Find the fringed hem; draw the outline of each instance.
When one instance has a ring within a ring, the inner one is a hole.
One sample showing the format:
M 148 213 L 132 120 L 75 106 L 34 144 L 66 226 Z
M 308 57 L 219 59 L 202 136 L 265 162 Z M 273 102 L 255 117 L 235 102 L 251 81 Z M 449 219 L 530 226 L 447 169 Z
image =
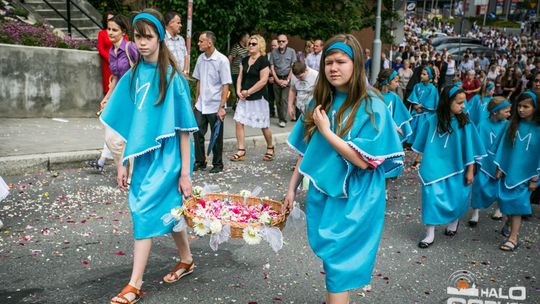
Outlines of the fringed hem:
M 383 160 L 399 157 L 405 156 L 404 152 L 398 152 L 386 155 L 374 156 L 367 153 L 354 144 L 352 141 L 347 141 L 347 145 L 348 144 L 359 153 L 364 157 L 369 159 L 372 160 L 376 160 L 385 159 Z
M 292 149 L 302 156 L 304 156 L 304 153 L 303 153 L 297 148 L 288 140 L 287 139 L 287 143 L 291 149 Z
M 401 142 L 402 143 L 406 142 L 413 133 L 413 132 L 411 129 L 410 131 L 407 135 L 403 136 L 403 140 L 402 138 Z
M 158 149 L 162 147 L 162 141 L 165 139 L 172 137 L 176 135 L 176 131 L 186 132 L 190 132 L 190 133 L 198 131 L 198 128 L 175 128 L 175 132 L 159 136 L 154 140 L 157 142 L 157 145 L 153 146 L 142 151 L 125 156 L 122 158 L 122 162 L 124 162 L 128 159 L 132 157 L 135 158 L 152 151 Z M 127 140 L 126 143 L 127 145 Z
M 535 177 L 539 177 L 540 175 L 540 174 L 534 174 L 520 181 L 514 185 L 510 186 L 506 183 L 507 179 L 505 177 L 504 186 L 508 189 L 512 189 L 517 187 L 522 184 L 527 182 L 530 180 Z M 507 175 L 507 173 L 501 168 L 500 164 L 496 161 L 494 161 L 494 162 L 500 171 L 505 175 Z M 539 172 L 540 170 L 540 168 L 537 168 L 536 171 Z
M 313 177 L 308 174 L 304 172 L 299 168 L 299 172 L 303 175 L 309 178 L 310 180 L 317 190 L 323 193 L 328 196 L 331 196 L 323 190 L 318 186 L 313 178 Z M 340 198 L 347 198 L 346 194 L 345 196 L 337 197 Z
M 104 120 L 103 121 L 100 115 L 99 119 L 101 123 L 105 125 L 105 126 L 111 130 L 116 134 L 125 142 L 127 142 L 127 140 L 119 133 L 114 129 L 107 124 Z
M 420 171 L 418 174 L 423 184 L 423 185 L 427 186 L 438 182 L 451 177 L 462 173 L 466 171 L 463 169 L 464 170 L 457 171 L 452 173 L 448 175 L 433 181 L 429 182 L 426 183 L 422 177 L 420 173 Z

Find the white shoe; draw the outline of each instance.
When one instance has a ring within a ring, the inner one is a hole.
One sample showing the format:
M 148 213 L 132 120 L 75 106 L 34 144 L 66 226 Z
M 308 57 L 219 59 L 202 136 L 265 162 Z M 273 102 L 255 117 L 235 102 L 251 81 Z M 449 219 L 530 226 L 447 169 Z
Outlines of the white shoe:
M 0 219 L 0 229 L 2 229 L 4 225 L 2 221 Z
M 279 123 L 279 127 L 284 128 L 286 125 L 286 123 L 282 121 L 280 122 Z

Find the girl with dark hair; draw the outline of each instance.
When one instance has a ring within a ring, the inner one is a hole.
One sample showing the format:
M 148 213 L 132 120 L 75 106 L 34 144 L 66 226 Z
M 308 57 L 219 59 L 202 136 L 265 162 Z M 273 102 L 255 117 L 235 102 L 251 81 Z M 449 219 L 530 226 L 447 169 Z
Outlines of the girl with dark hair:
M 303 175 L 309 178 L 310 184 L 306 199 L 306 211 L 309 242 L 316 255 L 322 259 L 326 275 L 327 303 L 348 303 L 349 290 L 369 284 L 383 227 L 385 204 L 385 173 L 403 165 L 399 158 L 404 155 L 392 117 L 385 104 L 368 86 L 365 73 L 362 47 L 354 36 L 341 34 L 333 37 L 325 44 L 321 59 L 321 71 L 314 90 L 314 97 L 304 116 L 300 117 L 288 139 L 289 144 L 298 152 L 299 156 L 284 202 L 284 209 L 291 208 L 295 199 L 295 193 Z
M 439 102 L 439 93 L 436 87 L 432 83 L 435 74 L 431 68 L 426 66 L 423 69 L 421 73 L 421 82 L 416 84 L 408 97 L 408 101 L 412 104 L 413 109 L 411 113 L 413 119 L 411 123 L 413 134 L 409 137 L 408 142 L 413 144 L 418 128 L 434 114 Z
M 435 226 L 448 224 L 444 235 L 453 236 L 457 233 L 459 220 L 466 212 L 468 208 L 468 201 L 471 185 L 474 179 L 474 161 L 487 155 L 474 125 L 470 124 L 467 116 L 463 111 L 465 107 L 466 95 L 464 90 L 456 86 L 449 86 L 443 90 L 440 103 L 437 108 L 436 115 L 432 115 L 419 129 L 412 147 L 418 154 L 415 163 L 420 163 L 419 173 L 422 183 L 422 221 L 426 228 L 426 236 L 417 244 L 421 248 L 427 248 L 434 243 L 434 236 Z
M 503 241 L 499 248 L 505 251 L 514 251 L 519 247 L 518 236 L 521 225 L 521 216 L 531 214 L 530 195 L 537 187 L 540 169 L 540 110 L 538 106 L 538 95 L 531 91 L 524 91 L 517 99 L 517 107 L 514 107 L 511 120 L 504 132 L 504 137 L 499 144 L 494 161 L 497 167 L 496 178 L 501 178 L 499 186 L 499 205 L 502 213 L 507 215 L 507 221 L 501 232 L 507 239 Z
M 503 97 L 497 96 L 488 103 L 486 111 L 489 112 L 489 118 L 481 120 L 478 125 L 478 131 L 481 140 L 488 154 L 487 157 L 477 160 L 476 175 L 472 188 L 472 193 L 471 206 L 473 210 L 472 216 L 468 223 L 472 227 L 477 225 L 479 217 L 479 210 L 488 208 L 498 199 L 498 193 L 499 181 L 495 179 L 496 171 L 496 167 L 494 163 L 495 152 L 503 136 L 503 132 L 508 123 L 508 119 L 511 111 L 511 103 Z
M 487 109 L 488 105 L 493 98 L 493 95 L 495 91 L 495 84 L 492 82 L 486 82 L 482 87 L 480 94 L 475 95 L 468 101 L 467 101 L 465 113 L 469 115 L 469 120 L 477 126 L 478 126 L 481 121 L 489 118 L 490 113 Z
M 130 281 L 117 296 L 111 300 L 111 304 L 126 303 L 134 303 L 140 299 L 143 276 L 150 252 L 153 237 L 170 233 L 174 240 L 181 260 L 172 271 L 162 279 L 167 283 L 172 283 L 193 272 L 194 264 L 185 230 L 179 232 L 173 231 L 173 223 L 165 224 L 160 218 L 170 212 L 172 208 L 181 207 L 183 196 L 191 196 L 191 170 L 193 163 L 192 145 L 189 133 L 197 131 L 197 124 L 192 110 L 188 83 L 177 66 L 165 43 L 165 30 L 162 15 L 154 10 L 148 9 L 135 16 L 133 20 L 135 43 L 142 57 L 125 76 L 121 78 L 110 100 L 101 117 L 102 122 L 117 133 L 126 142 L 122 162 L 118 167 L 117 183 L 122 190 L 128 190 L 127 171 L 123 164 L 131 157 L 135 158 L 128 200 L 128 204 L 132 215 L 135 242 L 134 247 L 133 268 Z

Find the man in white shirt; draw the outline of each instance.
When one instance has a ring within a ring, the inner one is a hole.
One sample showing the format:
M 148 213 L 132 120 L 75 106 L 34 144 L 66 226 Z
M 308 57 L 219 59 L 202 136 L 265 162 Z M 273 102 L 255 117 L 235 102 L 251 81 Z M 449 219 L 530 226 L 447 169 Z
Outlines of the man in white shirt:
M 292 69 L 293 75 L 291 81 L 291 86 L 288 98 L 288 114 L 295 120 L 298 118 L 299 114 L 304 113 L 309 102 L 313 97 L 313 93 L 318 76 L 318 72 L 308 67 L 301 61 L 298 61 L 293 64 Z
M 176 12 L 172 11 L 167 13 L 164 17 L 166 26 L 166 35 L 165 40 L 167 47 L 174 57 L 178 67 L 185 75 L 189 74 L 188 60 L 189 58 L 187 52 L 186 44 L 184 38 L 179 34 L 182 27 L 180 15 Z
M 313 52 L 307 55 L 306 61 L 306 65 L 310 68 L 316 71 L 319 71 L 320 65 L 321 56 L 322 52 L 323 44 L 322 40 L 315 40 L 313 46 Z
M 213 157 L 211 173 L 217 173 L 223 170 L 222 152 L 223 150 L 223 131 L 224 127 L 223 123 L 226 113 L 225 109 L 229 91 L 229 86 L 232 82 L 229 61 L 227 57 L 215 49 L 216 36 L 213 32 L 205 31 L 199 37 L 198 42 L 199 50 L 203 53 L 198 57 L 193 74 L 193 78 L 197 79 L 197 86 L 196 93 L 197 101 L 195 106 L 194 113 L 199 129 L 194 135 L 195 151 L 195 162 L 194 171 L 206 169 L 206 158 L 204 145 L 206 132 L 209 124 L 212 131 L 219 119 L 221 122 L 218 138 L 212 150 Z

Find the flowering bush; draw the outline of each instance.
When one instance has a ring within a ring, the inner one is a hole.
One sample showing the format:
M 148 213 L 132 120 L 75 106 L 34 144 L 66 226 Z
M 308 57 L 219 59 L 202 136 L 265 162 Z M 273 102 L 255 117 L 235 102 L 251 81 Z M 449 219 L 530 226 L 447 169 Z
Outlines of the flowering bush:
M 14 20 L 0 22 L 0 43 L 15 44 L 33 46 L 53 47 L 86 50 L 91 50 L 95 48 L 96 44 L 96 40 L 91 40 L 73 39 L 68 36 L 61 38 L 55 35 L 50 28 L 44 25 L 32 25 L 22 22 Z

